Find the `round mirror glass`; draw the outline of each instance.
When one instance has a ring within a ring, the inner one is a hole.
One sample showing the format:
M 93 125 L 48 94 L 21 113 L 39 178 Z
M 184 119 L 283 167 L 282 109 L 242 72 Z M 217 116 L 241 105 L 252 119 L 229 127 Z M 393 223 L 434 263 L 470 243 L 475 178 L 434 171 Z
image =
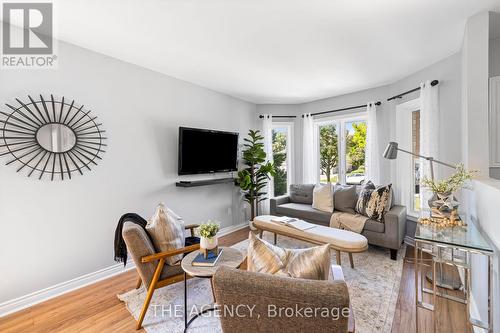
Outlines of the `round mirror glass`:
M 76 142 L 76 137 L 74 132 L 67 126 L 62 124 L 51 123 L 41 127 L 36 134 L 36 138 L 38 142 L 42 147 L 48 151 L 55 153 L 61 153 L 66 152 L 70 150 L 75 146 Z

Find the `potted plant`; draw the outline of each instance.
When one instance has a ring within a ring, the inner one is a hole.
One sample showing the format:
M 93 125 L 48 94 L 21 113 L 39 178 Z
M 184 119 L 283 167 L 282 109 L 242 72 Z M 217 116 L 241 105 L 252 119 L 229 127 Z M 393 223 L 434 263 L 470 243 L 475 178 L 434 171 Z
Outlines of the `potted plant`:
M 199 228 L 200 240 L 200 248 L 207 250 L 215 249 L 218 245 L 218 240 L 216 236 L 220 228 L 220 224 L 210 221 L 206 222 L 208 223 L 201 224 Z
M 446 179 L 443 179 L 438 181 L 427 178 L 423 178 L 421 183 L 423 187 L 430 189 L 433 193 L 433 196 L 427 201 L 431 210 L 436 210 L 442 213 L 448 214 L 457 209 L 459 204 L 453 194 L 456 191 L 461 188 L 470 188 L 463 185 L 472 179 L 476 173 L 476 171 L 470 171 L 465 169 L 463 164 L 458 164 L 456 167 L 456 172 Z
M 251 217 L 250 221 L 252 221 L 258 213 L 258 204 L 262 201 L 266 199 L 266 192 L 264 191 L 268 180 L 275 176 L 275 169 L 273 163 L 269 162 L 266 162 L 266 154 L 264 150 L 263 138 L 258 130 L 249 130 L 248 137 L 244 139 L 245 143 L 243 153 L 243 158 L 246 168 L 238 173 L 237 183 L 243 191 L 245 200 L 250 205 Z

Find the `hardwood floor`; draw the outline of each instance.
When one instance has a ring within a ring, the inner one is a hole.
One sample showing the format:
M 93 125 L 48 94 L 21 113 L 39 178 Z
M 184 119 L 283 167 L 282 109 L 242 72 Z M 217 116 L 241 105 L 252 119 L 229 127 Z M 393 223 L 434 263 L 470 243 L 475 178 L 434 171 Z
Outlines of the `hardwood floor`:
M 144 330 L 135 331 L 135 322 L 123 303 L 115 296 L 135 287 L 137 273 L 133 270 L 66 294 L 2 318 L 0 318 L 0 332 L 96 332 L 144 332 Z M 414 274 L 412 261 L 413 255 L 413 249 L 409 246 L 404 264 L 403 273 L 392 331 L 394 333 L 415 331 Z M 466 310 L 464 305 L 445 300 L 438 303 L 437 327 L 439 332 L 470 332 L 465 320 Z M 247 238 L 249 229 L 245 228 L 220 238 L 220 246 L 230 246 Z M 432 332 L 433 324 L 429 314 L 419 310 L 420 332 Z
M 398 299 L 395 312 L 392 329 L 391 333 L 408 332 L 415 332 L 416 328 L 415 321 L 416 317 L 415 312 L 415 275 L 413 262 L 414 254 L 414 248 L 407 245 L 406 256 L 403 265 L 403 270 Z M 468 333 L 472 331 L 467 322 L 466 315 L 466 305 L 444 299 L 438 298 L 436 318 L 437 318 L 436 328 L 436 332 L 453 332 Z M 419 309 L 419 332 L 433 332 L 433 323 L 431 315 L 429 311 L 423 309 Z M 458 291 L 448 291 L 444 289 L 438 288 L 439 291 L 459 297 L 460 295 Z M 429 295 L 424 295 L 424 301 L 431 303 L 431 299 Z M 450 270 L 447 273 L 454 274 L 458 277 L 458 272 Z M 426 288 L 432 289 L 431 283 L 426 283 Z

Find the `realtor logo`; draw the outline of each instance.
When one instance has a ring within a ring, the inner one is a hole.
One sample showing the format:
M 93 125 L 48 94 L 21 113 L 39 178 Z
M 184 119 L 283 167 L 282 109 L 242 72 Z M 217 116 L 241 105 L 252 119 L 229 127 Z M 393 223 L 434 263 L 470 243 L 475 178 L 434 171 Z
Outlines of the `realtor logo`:
M 4 2 L 2 6 L 3 13 L 2 16 L 3 25 L 2 42 L 2 68 L 13 68 L 11 67 L 40 68 L 46 67 L 53 68 L 56 57 L 53 53 L 53 4 L 50 2 L 28 3 Z

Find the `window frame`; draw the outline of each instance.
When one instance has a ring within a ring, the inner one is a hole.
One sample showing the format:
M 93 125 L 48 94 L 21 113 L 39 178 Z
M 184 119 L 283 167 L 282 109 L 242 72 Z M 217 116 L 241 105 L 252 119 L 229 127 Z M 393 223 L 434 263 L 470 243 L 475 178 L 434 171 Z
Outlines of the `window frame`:
M 403 153 L 399 154 L 395 162 L 396 166 L 395 172 L 398 186 L 398 190 L 399 202 L 403 205 L 407 207 L 407 215 L 417 219 L 420 215 L 420 211 L 415 210 L 415 197 L 414 199 L 415 184 L 413 156 Z M 396 142 L 398 142 L 403 149 L 413 150 L 412 125 L 412 113 L 415 111 L 420 111 L 420 98 L 416 98 L 397 105 L 396 108 Z M 410 182 L 405 181 L 405 179 L 410 179 Z M 423 203 L 421 201 L 420 206 L 422 207 Z M 400 123 L 403 121 L 407 123 Z
M 346 169 L 347 163 L 346 152 L 346 141 L 344 133 L 345 131 L 345 124 L 349 122 L 363 121 L 366 122 L 367 118 L 366 112 L 358 112 L 343 114 L 326 117 L 314 120 L 314 131 L 316 151 L 317 161 L 317 169 L 316 182 L 320 183 L 321 179 L 320 162 L 320 141 L 319 136 L 320 132 L 319 128 L 323 125 L 335 124 L 337 127 L 339 160 L 338 175 L 338 182 L 342 184 L 346 184 Z
M 283 195 L 289 195 L 289 185 L 293 183 L 293 175 L 294 169 L 293 162 L 294 164 L 293 151 L 293 146 L 294 132 L 293 134 L 294 126 L 294 122 L 284 121 L 273 121 L 271 130 L 273 131 L 276 128 L 286 128 L 287 138 L 286 156 L 287 174 L 287 182 L 286 191 Z M 270 198 L 274 198 L 276 197 L 273 192 L 272 195 L 269 195 Z M 274 178 L 273 181 L 274 183 Z

